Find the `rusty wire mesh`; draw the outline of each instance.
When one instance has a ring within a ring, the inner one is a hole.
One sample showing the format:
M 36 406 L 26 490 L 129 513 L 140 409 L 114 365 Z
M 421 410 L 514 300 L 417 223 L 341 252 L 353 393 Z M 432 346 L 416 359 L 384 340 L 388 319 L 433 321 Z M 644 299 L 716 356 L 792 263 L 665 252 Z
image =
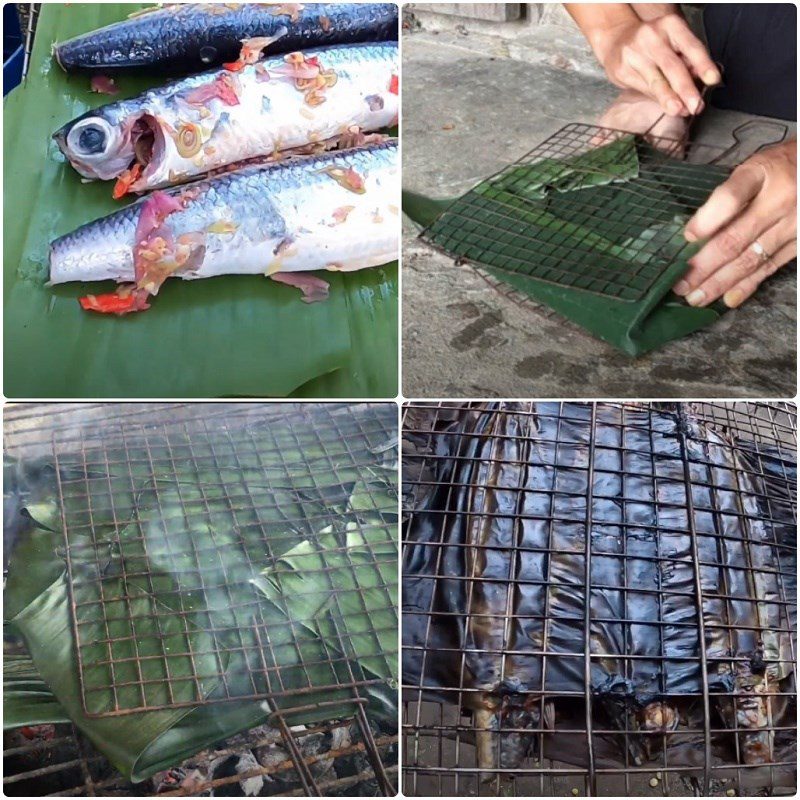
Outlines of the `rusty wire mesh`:
M 445 403 L 407 403 L 403 416 L 403 788 L 407 795 L 720 794 L 792 793 L 796 782 L 796 408 L 787 403 Z
M 214 759 L 279 747 L 283 758 L 270 754 L 268 764 L 254 763 L 251 777 L 269 779 L 265 794 L 336 794 L 362 783 L 378 794 L 393 794 L 397 737 L 366 717 L 366 692 L 396 670 L 396 556 L 391 556 L 396 499 L 375 500 L 365 488 L 378 472 L 391 485 L 397 470 L 390 465 L 397 435 L 394 405 L 296 404 L 226 404 L 17 404 L 5 410 L 5 451 L 17 458 L 46 458 L 55 463 L 83 699 L 87 716 L 108 717 L 229 701 L 262 700 L 273 710 L 266 724 L 213 749 Z M 34 726 L 7 732 L 4 743 L 6 793 L 87 795 L 159 793 L 188 794 L 236 784 L 242 775 L 213 776 L 201 754 L 184 765 L 184 772 L 201 767 L 191 784 L 130 786 L 72 726 Z M 315 620 L 328 637 L 322 647 L 310 641 L 307 599 L 324 590 L 331 600 L 315 609 Z M 313 578 L 318 589 L 296 592 L 282 603 L 279 594 L 293 569 Z M 263 587 L 280 612 L 278 625 L 249 585 L 264 576 L 273 582 Z M 347 541 L 334 542 L 321 524 L 334 516 Z M 291 716 L 310 712 L 319 721 L 297 726 Z M 283 560 L 289 567 L 284 575 L 270 574 Z M 240 656 L 235 670 L 230 651 Z
M 3 751 L 3 793 L 11 797 L 72 796 L 76 797 L 137 796 L 157 794 L 161 796 L 197 796 L 203 794 L 241 794 L 241 781 L 261 781 L 260 794 L 286 796 L 367 794 L 379 795 L 383 790 L 370 764 L 365 745 L 349 720 L 304 727 L 291 732 L 303 768 L 312 779 L 307 786 L 303 784 L 293 753 L 287 748 L 283 733 L 262 728 L 248 732 L 203 752 L 143 783 L 133 784 L 118 773 L 113 767 L 74 726 L 67 724 L 43 725 L 5 731 Z M 375 738 L 376 750 L 392 780 L 397 772 L 396 759 L 397 735 L 380 735 Z M 238 772 L 224 769 L 226 760 L 230 764 L 242 757 L 250 758 L 255 752 L 259 759 L 247 761 L 248 769 Z

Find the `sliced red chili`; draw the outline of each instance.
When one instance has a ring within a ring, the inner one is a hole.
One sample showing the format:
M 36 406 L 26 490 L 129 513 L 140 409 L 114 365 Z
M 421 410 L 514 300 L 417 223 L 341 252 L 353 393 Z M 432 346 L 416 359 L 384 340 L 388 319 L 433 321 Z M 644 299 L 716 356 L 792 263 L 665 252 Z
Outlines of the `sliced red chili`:
M 98 295 L 89 295 L 79 298 L 80 305 L 84 310 L 110 314 L 123 314 L 139 310 L 143 310 L 134 293 L 125 296 L 121 296 L 115 292 Z
M 118 178 L 115 184 L 112 194 L 114 199 L 120 199 L 129 192 L 130 186 L 138 180 L 142 171 L 142 165 L 136 162 L 133 167 L 123 172 Z

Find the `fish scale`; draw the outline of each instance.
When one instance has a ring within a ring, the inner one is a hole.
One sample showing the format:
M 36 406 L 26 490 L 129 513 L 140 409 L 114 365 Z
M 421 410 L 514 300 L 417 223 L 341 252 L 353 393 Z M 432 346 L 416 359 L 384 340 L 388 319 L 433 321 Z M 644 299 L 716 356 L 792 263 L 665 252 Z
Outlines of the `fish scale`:
M 185 208 L 168 215 L 165 225 L 175 238 L 188 233 L 204 234 L 205 252 L 201 265 L 191 270 L 175 273 L 175 277 L 190 279 L 226 274 L 264 274 L 279 260 L 277 271 L 300 271 L 330 268 L 349 269 L 380 265 L 397 257 L 398 241 L 399 176 L 396 139 L 385 143 L 276 164 L 248 166 L 199 183 L 167 190 L 167 195 L 178 196 L 189 192 Z M 137 223 L 146 200 L 140 200 L 113 214 L 87 224 L 52 242 L 50 252 L 50 281 L 54 284 L 75 281 L 114 280 L 118 282 L 133 282 Z M 351 170 L 365 181 L 363 194 L 346 189 L 329 174 L 328 169 Z M 233 223 L 233 232 L 208 232 L 208 228 L 220 222 Z M 333 213 L 347 206 L 353 206 L 343 222 L 337 223 Z
M 297 86 L 295 79 L 279 72 L 289 68 L 283 57 L 269 58 L 235 72 L 213 70 L 146 91 L 137 97 L 114 102 L 86 112 L 57 131 L 53 137 L 74 168 L 85 177 L 108 180 L 120 177 L 135 160 L 143 166 L 141 177 L 131 182 L 128 190 L 138 192 L 184 182 L 222 166 L 335 139 L 355 126 L 363 132 L 375 131 L 395 123 L 399 109 L 399 96 L 392 84 L 398 73 L 397 46 L 396 42 L 344 46 L 304 51 L 304 59 L 317 59 L 321 70 L 334 72 L 336 82 L 321 92 L 322 102 L 314 106 Z M 153 143 L 147 156 L 137 153 L 136 140 L 143 136 Z M 222 91 L 223 95 L 199 100 L 197 93 Z

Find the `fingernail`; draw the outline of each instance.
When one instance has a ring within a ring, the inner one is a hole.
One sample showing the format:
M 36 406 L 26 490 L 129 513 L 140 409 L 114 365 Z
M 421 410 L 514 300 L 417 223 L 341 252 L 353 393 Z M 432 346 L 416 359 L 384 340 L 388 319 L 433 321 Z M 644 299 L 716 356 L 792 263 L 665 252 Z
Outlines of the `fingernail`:
M 718 71 L 713 69 L 708 69 L 703 75 L 703 80 L 705 84 L 709 85 L 713 85 L 719 83 L 721 77 Z
M 686 296 L 686 302 L 690 305 L 694 306 L 698 306 L 704 301 L 706 296 L 704 291 L 697 289 Z
M 667 103 L 667 107 L 668 113 L 673 116 L 677 116 L 681 114 L 682 108 L 681 104 L 676 101 L 672 100 Z
M 736 308 L 744 301 L 743 291 L 736 289 L 734 289 L 724 293 L 723 300 L 726 306 L 730 308 Z
M 693 105 L 693 113 L 698 114 L 703 110 L 703 104 L 702 99 L 698 98 Z
M 690 286 L 688 282 L 684 280 L 680 280 L 673 288 L 673 290 L 677 295 L 683 296 L 687 294 L 690 290 Z
M 697 236 L 693 232 L 689 230 L 684 230 L 684 236 L 687 241 L 691 243 L 697 241 Z

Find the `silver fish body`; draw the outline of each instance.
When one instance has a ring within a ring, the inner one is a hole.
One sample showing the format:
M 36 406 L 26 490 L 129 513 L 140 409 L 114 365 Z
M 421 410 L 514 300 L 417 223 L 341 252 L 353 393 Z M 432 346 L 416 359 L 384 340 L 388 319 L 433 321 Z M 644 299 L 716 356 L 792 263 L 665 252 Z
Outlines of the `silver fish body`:
M 140 173 L 126 188 L 134 193 L 177 184 L 230 164 L 336 139 L 355 126 L 363 132 L 374 131 L 395 123 L 399 111 L 397 45 L 393 42 L 333 47 L 259 61 L 238 71 L 214 70 L 180 80 L 130 99 L 115 102 L 90 111 L 61 128 L 53 137 L 74 168 L 86 178 L 109 180 L 116 179 L 135 166 Z M 306 87 L 308 80 L 293 78 L 291 58 L 299 58 L 306 63 L 296 68 L 313 72 L 317 68 L 330 84 L 312 97 Z
M 252 3 L 186 3 L 136 12 L 123 20 L 54 45 L 53 52 L 58 64 L 67 71 L 110 71 L 146 69 L 173 74 L 191 74 L 234 60 L 239 53 L 242 40 L 253 37 L 274 37 L 282 28 L 286 32 L 269 47 L 272 54 L 314 46 L 325 46 L 370 41 L 397 40 L 398 7 L 391 3 L 316 3 L 291 5 Z
M 385 143 L 274 164 L 247 166 L 205 181 L 165 191 L 170 196 L 184 198 L 184 207 L 168 215 L 163 223 L 166 238 L 178 242 L 187 237 L 200 244 L 201 257 L 173 276 L 193 280 L 226 274 L 270 274 L 321 269 L 352 270 L 383 264 L 397 258 L 399 241 L 399 204 L 400 186 L 396 139 Z M 137 280 L 135 253 L 139 220 L 151 196 L 86 225 L 50 243 L 50 283 L 107 280 L 128 283 Z M 359 179 L 358 192 L 347 188 L 341 175 Z

